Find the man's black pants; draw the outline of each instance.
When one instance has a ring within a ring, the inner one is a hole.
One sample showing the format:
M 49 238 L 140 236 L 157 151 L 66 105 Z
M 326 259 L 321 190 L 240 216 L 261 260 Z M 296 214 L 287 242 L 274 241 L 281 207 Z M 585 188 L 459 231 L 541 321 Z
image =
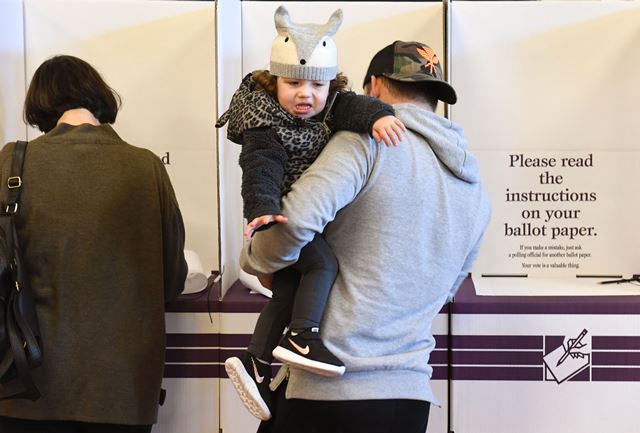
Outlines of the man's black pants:
M 278 405 L 274 419 L 261 424 L 258 433 L 414 433 L 426 433 L 430 408 L 430 403 L 424 401 L 400 399 L 388 400 L 321 401 L 300 400 L 292 399 Z

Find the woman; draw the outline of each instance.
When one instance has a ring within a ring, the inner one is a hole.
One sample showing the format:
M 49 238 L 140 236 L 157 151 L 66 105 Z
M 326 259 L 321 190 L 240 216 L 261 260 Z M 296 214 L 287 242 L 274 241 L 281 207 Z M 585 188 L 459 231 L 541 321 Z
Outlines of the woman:
M 183 254 L 185 228 L 170 181 L 161 160 L 148 150 L 132 146 L 123 141 L 109 125 L 115 122 L 120 99 L 91 65 L 74 56 L 56 56 L 46 61 L 36 70 L 26 96 L 24 119 L 45 133 L 28 144 L 23 174 L 24 185 L 16 223 L 32 288 L 36 302 L 44 355 L 43 365 L 34 371 L 35 379 L 43 395 L 38 401 L 16 400 L 0 402 L 0 429 L 3 433 L 18 432 L 149 432 L 156 419 L 163 371 L 165 346 L 164 305 L 183 290 L 187 269 Z M 10 143 L 0 151 L 0 167 L 5 167 L 15 145 Z

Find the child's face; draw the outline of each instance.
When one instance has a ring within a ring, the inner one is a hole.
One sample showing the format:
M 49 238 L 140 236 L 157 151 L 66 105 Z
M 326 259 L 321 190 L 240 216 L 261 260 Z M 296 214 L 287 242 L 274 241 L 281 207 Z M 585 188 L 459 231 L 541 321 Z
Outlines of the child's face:
M 294 116 L 306 119 L 310 118 L 320 113 L 325 107 L 329 91 L 329 81 L 315 81 L 277 77 L 277 98 L 279 103 L 285 111 Z

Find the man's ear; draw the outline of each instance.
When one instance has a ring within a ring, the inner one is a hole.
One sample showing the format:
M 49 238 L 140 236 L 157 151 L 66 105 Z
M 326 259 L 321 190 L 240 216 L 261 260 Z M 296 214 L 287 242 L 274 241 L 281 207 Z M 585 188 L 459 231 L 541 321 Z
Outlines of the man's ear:
M 379 98 L 380 94 L 380 82 L 377 78 L 377 77 L 373 75 L 372 74 L 371 79 L 369 86 L 369 96 L 373 96 L 374 97 Z

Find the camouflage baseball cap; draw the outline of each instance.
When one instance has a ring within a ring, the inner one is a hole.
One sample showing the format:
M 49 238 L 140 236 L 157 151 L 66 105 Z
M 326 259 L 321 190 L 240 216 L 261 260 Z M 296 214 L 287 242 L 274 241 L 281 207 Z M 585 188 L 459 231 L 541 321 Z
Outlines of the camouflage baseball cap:
M 395 41 L 378 52 L 372 59 L 363 83 L 363 87 L 370 82 L 372 76 L 384 76 L 393 80 L 405 82 L 416 82 L 428 84 L 429 92 L 438 99 L 449 104 L 456 104 L 457 96 L 453 87 L 444 80 L 439 59 L 430 47 L 419 42 L 412 41 L 408 42 L 400 41 Z

